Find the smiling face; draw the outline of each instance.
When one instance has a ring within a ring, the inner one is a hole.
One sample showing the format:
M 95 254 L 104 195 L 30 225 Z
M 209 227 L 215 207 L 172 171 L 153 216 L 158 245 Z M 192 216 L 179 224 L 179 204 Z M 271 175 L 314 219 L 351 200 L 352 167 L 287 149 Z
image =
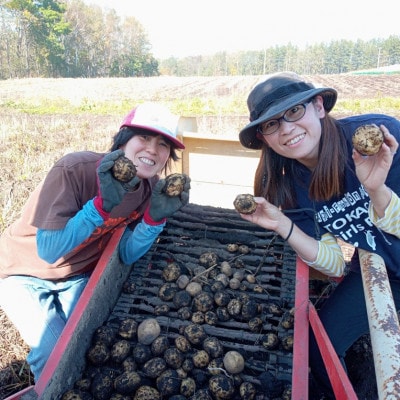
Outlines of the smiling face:
M 279 128 L 276 132 L 270 135 L 263 135 L 262 140 L 277 153 L 287 158 L 296 159 L 307 167 L 311 169 L 315 168 L 318 160 L 319 146 L 321 135 L 321 124 L 320 119 L 325 116 L 325 111 L 323 105 L 323 100 L 321 96 L 316 96 L 314 100 L 307 105 L 305 115 L 300 119 L 294 122 L 288 122 L 281 119 Z M 284 114 L 276 116 L 277 119 L 283 115 Z
M 136 167 L 137 171 L 137 176 L 142 179 L 148 179 L 160 173 L 165 166 L 171 154 L 171 143 L 161 135 L 155 135 L 137 134 L 132 137 L 125 145 L 121 147 L 125 154 L 133 163 Z

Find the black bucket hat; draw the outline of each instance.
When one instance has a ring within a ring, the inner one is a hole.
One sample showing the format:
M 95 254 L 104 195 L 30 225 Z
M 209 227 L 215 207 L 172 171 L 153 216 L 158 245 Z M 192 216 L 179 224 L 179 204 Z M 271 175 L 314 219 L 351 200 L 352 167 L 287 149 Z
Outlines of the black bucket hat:
M 335 89 L 323 87 L 317 89 L 313 84 L 304 81 L 301 77 L 293 73 L 279 73 L 271 77 L 255 86 L 250 93 L 247 100 L 247 104 L 250 114 L 250 123 L 240 131 L 239 136 L 240 141 L 243 146 L 252 149 L 261 149 L 263 143 L 257 136 L 257 129 L 260 124 L 284 112 L 293 106 L 303 103 L 317 95 L 322 95 L 324 108 L 328 113 L 334 107 L 337 97 L 337 92 Z

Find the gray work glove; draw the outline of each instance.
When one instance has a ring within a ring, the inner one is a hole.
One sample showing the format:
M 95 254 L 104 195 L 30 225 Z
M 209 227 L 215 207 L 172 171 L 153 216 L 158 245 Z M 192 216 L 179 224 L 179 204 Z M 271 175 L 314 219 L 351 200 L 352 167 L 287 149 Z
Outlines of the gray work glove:
M 152 193 L 150 202 L 149 213 L 151 218 L 155 221 L 160 221 L 172 215 L 182 207 L 186 205 L 189 201 L 190 178 L 186 175 L 186 181 L 182 192 L 179 196 L 173 197 L 167 195 L 163 190 L 165 183 L 165 179 L 160 179 L 155 186 Z
M 130 181 L 127 183 L 121 183 L 113 177 L 111 170 L 115 160 L 125 153 L 121 150 L 116 150 L 104 156 L 97 169 L 99 188 L 99 193 L 95 201 L 95 205 L 97 209 L 101 208 L 104 212 L 109 213 L 111 212 L 113 208 L 120 204 L 125 194 L 139 183 L 140 178 L 136 176 Z

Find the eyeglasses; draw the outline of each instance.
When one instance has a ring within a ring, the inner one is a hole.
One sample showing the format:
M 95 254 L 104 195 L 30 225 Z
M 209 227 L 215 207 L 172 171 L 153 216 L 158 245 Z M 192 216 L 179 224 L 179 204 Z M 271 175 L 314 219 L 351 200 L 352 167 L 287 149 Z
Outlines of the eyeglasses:
M 307 105 L 312 101 L 308 101 L 308 102 L 296 105 L 289 109 L 284 113 L 282 117 L 276 119 L 272 119 L 265 122 L 259 125 L 256 131 L 262 135 L 270 135 L 278 131 L 282 120 L 289 122 L 294 122 L 300 120 L 305 114 Z

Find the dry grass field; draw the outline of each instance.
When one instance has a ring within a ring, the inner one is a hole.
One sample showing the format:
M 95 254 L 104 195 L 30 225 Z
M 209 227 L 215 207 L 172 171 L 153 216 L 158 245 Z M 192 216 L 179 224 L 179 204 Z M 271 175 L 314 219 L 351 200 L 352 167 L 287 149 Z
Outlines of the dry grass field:
M 49 79 L 28 79 L 0 81 L 0 163 L 2 172 L 0 176 L 0 232 L 18 217 L 21 208 L 30 192 L 45 175 L 47 171 L 57 159 L 67 152 L 88 149 L 96 151 L 107 150 L 125 112 L 139 101 L 159 101 L 172 105 L 181 115 L 198 117 L 198 132 L 218 134 L 235 133 L 247 122 L 245 100 L 251 88 L 264 78 L 259 76 L 244 77 L 190 77 L 186 78 L 166 77 L 149 78 Z M 367 75 L 363 76 L 341 75 L 322 75 L 308 77 L 321 85 L 337 88 L 340 100 L 334 111 L 338 117 L 354 113 L 371 112 L 382 112 L 400 117 L 400 75 Z M 33 383 L 24 361 L 28 350 L 6 316 L 0 310 L 0 400 Z M 202 105 L 201 112 L 195 107 L 196 101 Z M 214 108 L 207 111 L 207 105 L 212 103 Z M 346 107 L 347 101 L 353 104 L 350 109 Z

